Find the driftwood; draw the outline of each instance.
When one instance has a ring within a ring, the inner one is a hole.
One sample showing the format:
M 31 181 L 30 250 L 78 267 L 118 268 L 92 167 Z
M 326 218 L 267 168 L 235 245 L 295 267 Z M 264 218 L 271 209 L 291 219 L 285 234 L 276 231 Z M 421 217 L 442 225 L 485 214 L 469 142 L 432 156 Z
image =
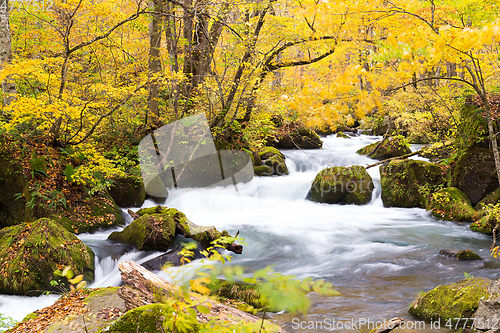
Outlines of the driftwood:
M 133 261 L 130 260 L 119 263 L 118 267 L 121 273 L 122 280 L 125 284 L 136 288 L 140 290 L 144 293 L 153 296 L 154 291 L 161 290 L 171 295 L 177 290 L 177 286 L 166 281 L 142 267 Z M 232 323 L 237 323 L 242 321 L 253 322 L 259 322 L 263 320 L 258 317 L 214 301 L 197 294 L 191 293 L 190 297 L 195 300 L 198 300 L 209 307 L 210 313 L 205 315 L 197 312 L 197 319 L 202 322 L 207 322 L 210 320 L 217 320 L 226 321 Z M 277 326 L 265 320 L 264 325 L 273 326 Z M 284 333 L 289 333 L 281 328 L 277 332 Z
M 397 328 L 404 323 L 404 319 L 396 317 L 397 318 L 393 318 L 388 321 L 384 322 L 380 327 L 371 331 L 370 333 L 388 333 Z
M 401 159 L 405 159 L 419 154 L 421 150 L 420 148 L 419 150 L 405 155 L 389 158 L 378 162 L 367 166 L 364 168 L 366 169 L 383 164 L 384 163 L 393 160 Z
M 128 214 L 135 220 L 139 218 L 140 216 L 140 215 L 132 211 L 133 210 L 128 209 Z

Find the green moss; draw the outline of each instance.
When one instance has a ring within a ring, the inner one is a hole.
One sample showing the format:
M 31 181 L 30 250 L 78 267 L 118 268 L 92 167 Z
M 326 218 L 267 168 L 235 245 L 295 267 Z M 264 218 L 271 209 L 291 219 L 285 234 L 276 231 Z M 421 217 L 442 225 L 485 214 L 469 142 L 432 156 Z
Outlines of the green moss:
M 212 295 L 216 295 L 224 298 L 237 300 L 245 303 L 252 306 L 257 309 L 263 308 L 265 306 L 259 301 L 260 296 L 258 292 L 258 288 L 254 285 L 248 284 L 241 282 L 237 282 L 231 283 L 225 280 L 217 280 L 216 282 L 208 286 L 210 289 Z
M 277 155 L 284 159 L 285 159 L 285 157 L 277 148 L 273 147 L 263 147 L 258 151 L 258 155 L 262 161 L 269 158 L 275 155 Z
M 170 216 L 157 214 L 151 215 L 145 214 L 131 223 L 122 232 L 114 232 L 107 238 L 109 239 L 128 244 L 133 244 L 140 250 L 151 250 L 166 251 L 173 242 L 176 228 L 174 220 Z
M 177 313 L 177 318 L 174 322 L 174 310 L 169 306 L 165 304 L 151 304 L 136 308 L 131 310 L 112 324 L 107 331 L 111 333 L 135 333 L 140 332 L 155 333 L 172 332 L 174 323 L 175 321 L 179 326 L 181 322 L 185 329 L 183 332 L 198 332 L 199 328 L 199 325 L 195 318 L 189 316 L 182 312 Z
M 470 222 L 474 220 L 476 213 L 467 197 L 457 188 L 453 187 L 448 187 L 433 194 L 425 209 L 430 210 L 435 217 L 452 221 L 466 221 Z
M 419 297 L 412 303 L 408 312 L 418 318 L 430 321 L 440 320 L 443 321 L 451 320 L 454 324 L 457 318 L 471 318 L 478 307 L 479 299 L 488 295 L 488 287 L 492 280 L 484 278 L 472 278 L 459 281 L 459 282 L 447 285 L 441 285 Z
M 22 322 L 34 319 L 36 319 L 39 315 L 35 313 L 31 313 L 27 315 L 23 318 Z
M 465 260 L 463 261 L 470 260 L 482 260 L 482 258 L 478 255 L 472 251 L 468 250 L 464 250 L 457 253 L 456 258 L 459 260 Z
M 418 160 L 394 160 L 386 164 L 380 168 L 382 193 L 381 197 L 385 207 L 407 207 L 405 208 L 416 207 L 425 208 L 430 195 L 445 186 L 447 181 L 447 172 L 448 168 L 445 166 Z
M 160 205 L 154 206 L 156 207 L 142 208 L 135 213 L 141 216 L 145 215 L 162 214 L 166 214 L 168 210 L 168 208 Z
M 336 135 L 336 137 L 341 138 L 347 139 L 351 139 L 351 137 L 342 132 L 338 132 Z
M 98 288 L 91 291 L 89 295 L 86 299 L 87 300 L 91 298 L 97 298 L 107 296 L 109 296 L 117 293 L 120 288 L 121 287 L 106 287 L 104 288 Z
M 498 188 L 498 189 L 492 192 L 487 195 L 480 201 L 479 201 L 475 207 L 476 210 L 481 210 L 485 208 L 489 205 L 495 205 L 500 202 L 500 188 Z
M 385 140 L 383 144 L 369 157 L 371 158 L 381 160 L 394 157 L 405 155 L 411 153 L 410 147 L 406 139 L 402 135 L 398 135 L 389 138 Z M 371 153 L 380 142 L 380 141 L 366 146 L 358 150 L 357 153 L 361 155 L 367 155 Z
M 489 235 L 491 235 L 494 227 L 496 226 L 499 220 L 497 215 L 495 212 L 491 212 L 486 215 L 480 218 L 476 221 L 474 223 L 470 224 L 470 228 L 475 231 L 478 232 Z
M 31 223 L 24 223 L 0 230 L 0 292 L 6 294 L 16 294 L 25 295 L 26 293 L 39 294 L 46 290 L 53 290 L 49 282 L 54 279 L 53 272 L 63 266 L 71 266 L 75 274 L 84 274 L 84 279 L 88 281 L 93 280 L 94 259 L 94 253 L 75 236 L 50 219 L 43 218 Z
M 367 204 L 371 199 L 371 194 L 374 188 L 372 180 L 364 167 L 360 166 L 352 166 L 350 167 L 332 167 L 324 169 L 317 174 L 307 195 L 307 199 L 318 202 L 334 204 L 355 204 L 360 205 Z
M 254 171 L 255 175 L 260 176 L 272 176 L 273 174 L 273 168 L 267 165 L 262 165 L 264 166 L 258 166 L 254 167 Z

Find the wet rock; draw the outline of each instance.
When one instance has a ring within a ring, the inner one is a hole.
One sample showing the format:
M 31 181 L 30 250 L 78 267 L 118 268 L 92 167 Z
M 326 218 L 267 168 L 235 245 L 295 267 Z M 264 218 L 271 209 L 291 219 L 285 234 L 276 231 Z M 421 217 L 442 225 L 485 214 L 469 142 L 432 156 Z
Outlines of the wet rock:
M 176 226 L 174 220 L 168 215 L 155 214 L 155 215 L 144 214 L 139 219 L 135 220 L 122 231 L 120 232 L 114 232 L 109 235 L 108 239 L 127 244 L 132 244 L 136 246 L 138 250 L 166 251 L 173 242 L 175 236 Z
M 382 192 L 381 197 L 385 207 L 407 207 L 405 208 L 416 207 L 425 208 L 428 199 L 430 195 L 445 186 L 447 181 L 447 167 L 442 165 L 418 160 L 393 160 L 384 165 L 380 168 Z
M 257 153 L 258 159 L 263 164 L 259 166 L 254 166 L 255 175 L 260 176 L 270 176 L 275 175 L 280 176 L 289 174 L 285 161 L 286 157 L 277 149 L 274 147 L 262 147 Z
M 493 154 L 491 150 L 473 146 L 468 149 L 464 155 L 459 158 L 455 167 L 452 179 L 452 186 L 459 188 L 467 197 L 474 206 L 489 193 L 500 187 L 496 175 L 495 163 L 493 158 Z
M 142 266 L 150 271 L 157 271 L 162 269 L 166 265 L 176 266 L 180 266 L 188 262 L 182 260 L 183 256 L 178 253 L 182 251 L 183 247 L 184 246 L 180 245 L 170 251 L 164 254 L 143 263 Z M 205 258 L 205 256 L 200 252 L 206 250 L 206 248 L 202 246 L 198 245 L 199 246 L 189 251 L 193 254 L 186 259 L 192 260 Z
M 51 286 L 50 281 L 58 279 L 54 276 L 54 272 L 62 266 L 70 266 L 76 275 L 83 274 L 86 281 L 93 281 L 94 259 L 94 252 L 75 236 L 54 221 L 46 218 L 42 218 L 34 222 L 28 223 L 23 223 L 0 230 L 0 293 L 22 295 L 38 295 L 46 290 L 58 290 Z M 67 281 L 61 279 L 60 283 L 67 286 Z
M 500 188 L 499 188 L 485 196 L 482 200 L 478 202 L 474 208 L 477 210 L 481 210 L 488 206 L 489 205 L 495 205 L 499 203 L 500 203 Z
M 350 167 L 332 167 L 322 170 L 317 174 L 307 195 L 306 199 L 317 202 L 335 204 L 350 204 L 363 205 L 371 201 L 371 196 L 374 186 L 371 178 L 363 166 L 352 166 Z
M 109 193 L 114 200 L 117 205 L 121 207 L 140 207 L 144 203 L 146 194 L 141 177 L 131 176 L 130 175 L 122 178 L 113 179 L 113 186 L 109 189 Z
M 495 280 L 488 286 L 487 295 L 483 298 L 479 300 L 478 306 L 473 318 L 475 319 L 475 327 L 481 330 L 493 330 L 497 332 L 499 328 L 500 318 L 500 280 Z
M 418 297 L 411 305 L 408 312 L 416 317 L 429 321 L 441 320 L 443 322 L 449 321 L 454 324 L 457 322 L 457 318 L 471 318 L 478 307 L 480 299 L 488 295 L 488 287 L 492 281 L 485 278 L 472 278 L 465 279 L 455 283 L 446 285 L 441 285 L 426 293 Z
M 372 135 L 378 135 L 376 136 L 384 135 L 387 131 L 390 123 L 391 129 L 389 135 L 393 134 L 397 132 L 396 124 L 393 118 L 391 118 L 387 116 L 383 117 L 385 118 L 379 118 L 372 128 Z
M 336 135 L 337 138 L 351 139 L 352 138 L 348 135 L 342 132 L 338 132 Z
M 458 260 L 464 261 L 473 260 L 482 260 L 482 258 L 478 255 L 472 251 L 468 250 L 458 251 L 460 252 L 452 251 L 442 249 L 439 254 L 442 255 L 450 257 L 455 258 Z
M 476 221 L 469 226 L 473 230 L 484 234 L 491 235 L 495 227 L 500 221 L 500 211 L 493 209 L 483 209 L 477 213 L 478 217 L 477 221 Z
M 276 136 L 276 139 L 268 143 L 270 145 L 279 149 L 320 149 L 322 146 L 322 142 L 318 134 L 312 130 L 305 127 L 299 126 L 288 126 L 281 131 L 280 130 Z
M 475 220 L 476 212 L 471 205 L 468 199 L 458 188 L 452 187 L 448 187 L 433 194 L 427 204 L 426 209 L 431 211 L 431 212 L 435 217 L 452 221 L 458 221 L 471 222 Z
M 409 145 L 404 137 L 400 135 L 396 135 L 398 136 L 391 137 L 385 140 L 371 156 L 368 157 L 375 159 L 382 160 L 394 157 L 402 156 L 411 153 L 411 150 Z M 367 156 L 372 153 L 377 146 L 381 142 L 379 141 L 361 148 L 357 152 L 358 154 Z

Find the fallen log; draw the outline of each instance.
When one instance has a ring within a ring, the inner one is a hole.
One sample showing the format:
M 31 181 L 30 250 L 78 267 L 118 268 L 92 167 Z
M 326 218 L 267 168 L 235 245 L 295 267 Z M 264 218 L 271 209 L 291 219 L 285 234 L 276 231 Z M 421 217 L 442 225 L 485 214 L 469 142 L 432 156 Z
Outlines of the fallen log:
M 122 281 L 127 285 L 137 288 L 147 295 L 152 295 L 159 290 L 164 291 L 169 295 L 173 296 L 178 287 L 174 284 L 167 282 L 133 261 L 130 260 L 119 263 L 118 267 L 121 273 Z M 252 322 L 259 322 L 263 320 L 258 317 L 240 310 L 227 306 L 204 297 L 204 296 L 190 292 L 190 297 L 207 305 L 211 313 L 204 314 L 197 312 L 197 319 L 202 322 L 207 322 L 214 319 L 235 324 L 243 321 Z M 274 326 L 278 326 L 266 320 L 263 325 Z M 289 333 L 279 327 L 278 332 L 283 333 Z
M 421 149 L 416 151 L 405 155 L 389 158 L 378 162 L 367 166 L 364 168 L 366 169 L 383 164 L 384 163 L 392 160 L 409 158 L 410 157 L 417 155 L 420 153 Z

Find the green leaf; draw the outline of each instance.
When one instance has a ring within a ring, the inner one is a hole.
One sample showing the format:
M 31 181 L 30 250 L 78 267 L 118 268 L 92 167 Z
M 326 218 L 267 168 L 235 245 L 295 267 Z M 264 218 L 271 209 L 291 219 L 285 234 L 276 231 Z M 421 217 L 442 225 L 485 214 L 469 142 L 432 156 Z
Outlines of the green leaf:
M 198 311 L 203 314 L 208 314 L 210 313 L 210 309 L 207 307 L 203 305 L 198 305 L 197 308 Z

